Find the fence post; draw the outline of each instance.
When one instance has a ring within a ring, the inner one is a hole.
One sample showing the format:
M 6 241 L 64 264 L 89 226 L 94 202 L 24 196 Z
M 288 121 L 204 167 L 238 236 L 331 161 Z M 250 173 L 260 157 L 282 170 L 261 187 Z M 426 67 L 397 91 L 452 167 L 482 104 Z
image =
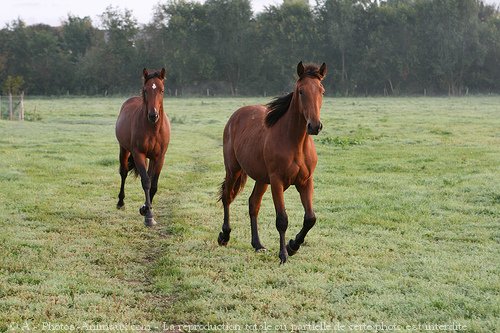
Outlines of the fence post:
M 12 94 L 13 93 L 9 92 L 9 120 L 13 120 L 13 107 Z
M 23 121 L 24 119 L 24 91 L 22 91 L 20 95 L 20 105 L 19 116 L 19 120 Z

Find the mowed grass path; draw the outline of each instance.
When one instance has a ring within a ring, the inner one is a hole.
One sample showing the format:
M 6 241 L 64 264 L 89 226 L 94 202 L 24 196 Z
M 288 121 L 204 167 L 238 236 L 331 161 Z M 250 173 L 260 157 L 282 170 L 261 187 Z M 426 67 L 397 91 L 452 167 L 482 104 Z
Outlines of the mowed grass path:
M 144 200 L 139 181 L 129 177 L 125 211 L 115 210 L 119 181 L 114 123 L 122 98 L 36 99 L 26 101 L 27 112 L 42 117 L 37 122 L 0 122 L 0 332 L 25 323 L 38 327 L 44 323 L 81 325 L 87 323 L 139 325 L 159 331 L 183 324 L 229 324 L 244 331 L 264 325 L 275 330 L 312 330 L 310 324 L 345 325 L 344 331 L 355 330 L 355 325 L 392 325 L 397 329 L 422 331 L 434 325 L 459 324 L 471 332 L 493 332 L 500 324 L 500 97 L 473 97 L 469 98 L 399 98 L 325 99 L 322 114 L 324 130 L 315 140 L 320 160 L 315 175 L 315 208 L 318 221 L 300 251 L 281 267 L 278 258 L 278 235 L 274 225 L 275 217 L 270 193 L 265 194 L 260 215 L 261 240 L 270 251 L 256 254 L 251 247 L 247 201 L 253 186 L 251 179 L 231 207 L 233 233 L 228 247 L 218 247 L 216 239 L 222 223 L 222 206 L 216 202 L 217 192 L 224 175 L 221 142 L 223 127 L 230 114 L 240 106 L 268 102 L 261 98 L 213 99 L 164 99 L 172 124 L 172 138 L 154 207 L 159 225 L 151 229 L 145 228 L 137 210 Z M 297 192 L 291 187 L 286 193 L 290 238 L 301 228 L 303 212 Z

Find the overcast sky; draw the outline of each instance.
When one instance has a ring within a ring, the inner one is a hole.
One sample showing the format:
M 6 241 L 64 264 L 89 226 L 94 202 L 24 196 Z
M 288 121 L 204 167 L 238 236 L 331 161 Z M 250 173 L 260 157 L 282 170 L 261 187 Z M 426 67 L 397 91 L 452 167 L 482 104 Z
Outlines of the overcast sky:
M 153 15 L 153 9 L 159 3 L 166 3 L 166 0 L 65 0 L 8 0 L 2 2 L 0 13 L 0 27 L 3 28 L 8 23 L 20 18 L 29 25 L 39 23 L 43 23 L 55 26 L 59 26 L 61 22 L 66 19 L 69 13 L 79 17 L 90 16 L 95 25 L 100 23 L 99 17 L 109 5 L 123 9 L 126 8 L 132 11 L 135 18 L 141 23 L 149 23 Z M 251 1 L 254 12 L 262 11 L 266 5 L 280 4 L 282 0 L 253 0 Z
M 159 2 L 165 3 L 167 1 L 153 0 L 8 0 L 2 2 L 0 14 L 0 28 L 3 28 L 8 23 L 20 18 L 29 25 L 40 23 L 48 24 L 54 26 L 59 26 L 63 20 L 65 20 L 69 14 L 80 17 L 90 16 L 95 26 L 100 23 L 99 17 L 109 5 L 123 9 L 126 8 L 132 11 L 139 23 L 149 23 L 152 17 L 153 9 Z M 254 12 L 259 12 L 263 10 L 265 6 L 280 4 L 283 0 L 251 0 L 252 5 Z M 487 0 L 485 2 L 500 5 L 500 0 Z M 314 3 L 314 0 L 310 0 L 310 3 Z

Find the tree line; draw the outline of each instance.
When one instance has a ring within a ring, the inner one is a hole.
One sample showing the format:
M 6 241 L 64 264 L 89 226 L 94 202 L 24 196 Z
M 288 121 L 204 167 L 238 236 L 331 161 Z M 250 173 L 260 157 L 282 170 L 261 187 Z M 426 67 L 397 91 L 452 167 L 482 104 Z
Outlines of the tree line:
M 0 81 L 3 91 L 23 90 L 30 95 L 45 95 L 78 94 L 83 95 L 126 94 L 138 92 L 143 67 L 167 69 L 167 93 L 174 95 L 274 95 L 286 92 L 291 88 L 296 64 L 301 60 L 329 64 L 329 74 L 324 82 L 327 93 L 344 96 L 417 94 L 440 95 L 461 95 L 469 93 L 500 93 L 500 14 L 498 9 L 479 0 L 319 0 L 313 6 L 306 0 L 285 0 L 282 4 L 269 6 L 259 13 L 253 13 L 250 0 L 207 0 L 203 3 L 190 0 L 170 0 L 155 7 L 150 23 L 140 26 L 130 10 L 110 7 L 103 12 L 97 25 L 90 18 L 70 15 L 57 27 L 40 24 L 27 26 L 20 18 L 0 29 Z

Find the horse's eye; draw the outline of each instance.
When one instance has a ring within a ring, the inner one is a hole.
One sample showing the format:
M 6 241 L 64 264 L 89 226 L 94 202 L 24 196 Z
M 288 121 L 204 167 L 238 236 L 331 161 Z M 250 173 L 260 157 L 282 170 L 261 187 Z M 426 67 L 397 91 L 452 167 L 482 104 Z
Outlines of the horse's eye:
M 301 90 L 299 90 L 299 94 L 302 95 L 303 95 L 303 91 Z

